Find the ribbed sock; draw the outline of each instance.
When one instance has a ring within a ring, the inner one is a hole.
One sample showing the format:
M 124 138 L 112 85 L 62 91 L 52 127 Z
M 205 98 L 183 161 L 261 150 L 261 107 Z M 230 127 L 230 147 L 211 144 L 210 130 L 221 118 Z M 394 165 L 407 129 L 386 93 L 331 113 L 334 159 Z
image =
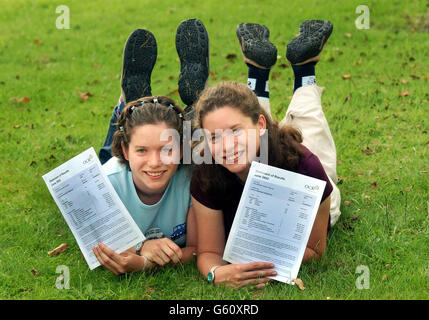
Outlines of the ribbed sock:
M 246 64 L 248 65 L 248 85 L 251 90 L 254 91 L 257 96 L 258 97 L 269 98 L 269 91 L 268 84 L 270 69 L 263 69 L 257 68 L 257 67 L 250 64 Z
M 316 62 L 310 62 L 303 65 L 292 65 L 292 67 L 294 74 L 294 92 L 299 88 L 303 86 L 316 84 L 315 69 Z

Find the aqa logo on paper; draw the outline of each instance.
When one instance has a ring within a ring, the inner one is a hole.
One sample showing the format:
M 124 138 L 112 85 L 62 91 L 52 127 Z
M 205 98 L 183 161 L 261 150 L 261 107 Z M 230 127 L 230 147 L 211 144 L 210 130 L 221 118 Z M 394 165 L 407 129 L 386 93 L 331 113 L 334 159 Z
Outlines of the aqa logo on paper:
M 316 186 L 305 185 L 304 187 L 308 190 L 312 191 L 316 191 L 319 190 L 319 186 L 316 185 Z
M 83 165 L 87 164 L 92 161 L 93 157 L 93 156 L 91 153 L 88 158 L 83 161 Z

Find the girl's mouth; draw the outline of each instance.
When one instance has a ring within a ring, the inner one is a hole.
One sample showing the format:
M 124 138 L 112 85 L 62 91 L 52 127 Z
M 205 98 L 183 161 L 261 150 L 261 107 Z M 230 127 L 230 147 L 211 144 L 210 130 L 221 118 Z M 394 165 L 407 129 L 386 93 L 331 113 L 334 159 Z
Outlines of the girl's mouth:
M 166 172 L 166 170 L 162 171 L 142 171 L 152 180 L 157 180 L 161 179 Z
M 232 163 L 237 163 L 240 157 L 240 156 L 244 154 L 244 150 L 240 151 L 239 151 L 231 155 L 225 156 L 224 158 L 227 162 L 228 163 L 234 162 Z

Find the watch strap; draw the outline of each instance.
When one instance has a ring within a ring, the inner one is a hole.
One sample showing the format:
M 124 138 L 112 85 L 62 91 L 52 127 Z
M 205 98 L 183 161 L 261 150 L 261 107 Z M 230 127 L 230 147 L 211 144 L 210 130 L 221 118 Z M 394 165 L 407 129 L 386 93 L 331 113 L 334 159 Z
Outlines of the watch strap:
M 136 248 L 136 254 L 140 256 L 140 254 L 141 256 L 140 251 L 143 245 L 144 241 L 140 241 L 142 242 L 137 243 Z
M 207 279 L 210 282 L 214 282 L 215 278 L 215 270 L 219 267 L 221 266 L 217 265 L 215 266 L 213 266 L 210 270 L 208 274 Z

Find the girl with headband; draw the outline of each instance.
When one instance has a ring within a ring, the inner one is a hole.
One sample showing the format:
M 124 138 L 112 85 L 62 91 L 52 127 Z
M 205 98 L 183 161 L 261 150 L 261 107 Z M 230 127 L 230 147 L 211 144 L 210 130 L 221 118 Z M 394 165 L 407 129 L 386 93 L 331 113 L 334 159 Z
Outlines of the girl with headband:
M 141 29 L 135 30 L 127 40 L 124 50 L 123 70 L 121 82 L 122 92 L 118 106 L 114 110 L 106 140 L 99 155 L 105 171 L 122 201 L 147 239 L 119 255 L 102 243 L 92 249 L 102 265 L 117 275 L 128 272 L 145 270 L 155 266 L 162 266 L 190 261 L 196 252 L 196 231 L 195 218 L 190 196 L 191 166 L 180 163 L 183 156 L 183 126 L 188 114 L 193 112 L 192 105 L 199 92 L 203 89 L 208 76 L 208 38 L 206 30 L 199 20 L 191 19 L 181 23 L 178 28 L 176 38 L 176 45 L 181 63 L 181 71 L 179 81 L 179 92 L 182 99 L 188 106 L 186 114 L 172 99 L 164 96 L 152 96 L 150 82 L 151 73 L 156 61 L 157 47 L 155 37 L 149 31 Z M 180 139 L 164 139 L 167 130 L 173 130 L 179 134 Z M 199 73 L 191 72 L 198 67 Z

